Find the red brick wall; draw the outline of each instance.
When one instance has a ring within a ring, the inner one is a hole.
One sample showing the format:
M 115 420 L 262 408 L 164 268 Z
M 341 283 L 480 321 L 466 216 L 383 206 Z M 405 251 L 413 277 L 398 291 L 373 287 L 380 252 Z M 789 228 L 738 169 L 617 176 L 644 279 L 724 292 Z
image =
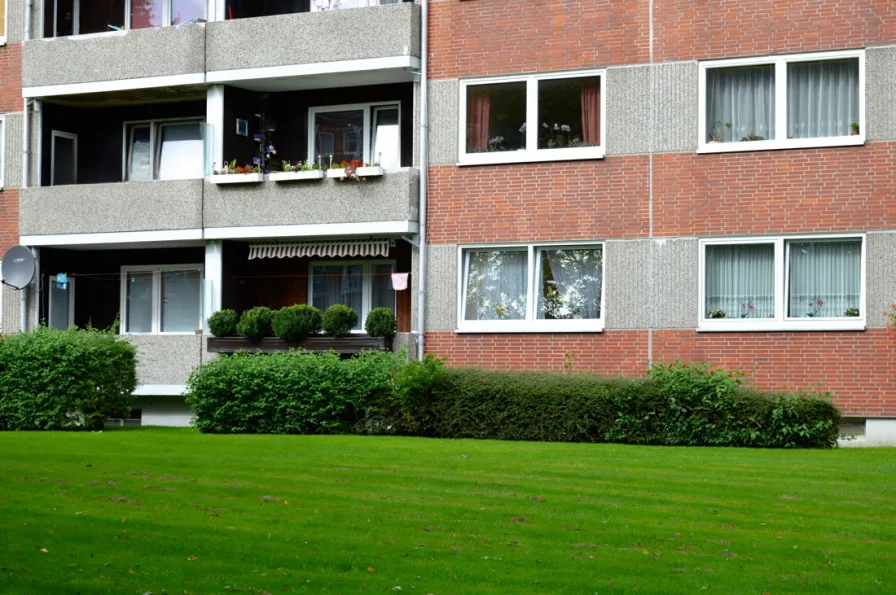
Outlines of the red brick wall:
M 0 48 L 0 113 L 23 112 L 23 100 L 21 90 L 21 43 L 15 43 Z M 0 191 L 0 256 L 10 247 L 18 243 L 19 234 L 18 221 L 18 190 L 7 187 Z M 12 157 L 8 154 L 9 144 L 5 143 L 7 151 L 4 157 L 8 160 Z

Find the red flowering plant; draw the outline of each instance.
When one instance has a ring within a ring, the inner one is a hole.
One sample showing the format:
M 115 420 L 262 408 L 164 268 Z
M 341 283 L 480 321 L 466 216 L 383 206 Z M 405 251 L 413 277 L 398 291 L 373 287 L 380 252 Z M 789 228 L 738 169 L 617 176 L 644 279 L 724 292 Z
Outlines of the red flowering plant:
M 887 319 L 887 323 L 886 325 L 892 336 L 896 339 L 896 302 L 892 302 L 888 310 L 882 313 Z
M 342 180 L 350 180 L 358 182 L 366 181 L 366 178 L 360 177 L 357 172 L 358 168 L 362 167 L 362 162 L 358 160 L 353 160 L 350 162 L 346 161 L 342 161 L 341 166 L 345 171 Z

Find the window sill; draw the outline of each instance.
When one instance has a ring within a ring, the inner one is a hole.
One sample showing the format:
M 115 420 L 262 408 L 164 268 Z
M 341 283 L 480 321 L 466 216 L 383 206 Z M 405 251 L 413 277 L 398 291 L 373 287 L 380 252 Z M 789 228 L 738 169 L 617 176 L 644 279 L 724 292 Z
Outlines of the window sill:
M 461 154 L 457 166 L 465 166 L 523 163 L 530 163 L 560 161 L 573 161 L 580 160 L 601 159 L 605 157 L 604 147 L 587 147 L 583 148 L 544 149 L 536 151 L 521 150 L 517 151 L 507 151 Z
M 489 324 L 464 326 L 456 329 L 454 333 L 461 334 L 515 334 L 572 333 L 601 333 L 604 329 L 603 321 L 596 321 L 583 324 L 581 321 L 573 321 L 579 324 L 545 324 L 519 323 L 507 325 L 501 325 Z
M 700 143 L 698 147 L 697 154 L 703 154 L 763 151 L 793 149 L 840 147 L 849 146 L 860 146 L 865 144 L 865 137 L 863 133 L 859 135 L 840 137 L 827 137 L 808 139 L 793 139 L 738 142 Z
M 804 321 L 800 320 L 790 320 L 782 322 L 772 321 L 743 322 L 739 321 L 720 322 L 706 321 L 701 321 L 696 332 L 760 332 L 805 331 L 809 332 L 842 331 L 864 331 L 866 327 L 865 319 L 848 320 L 834 319 Z

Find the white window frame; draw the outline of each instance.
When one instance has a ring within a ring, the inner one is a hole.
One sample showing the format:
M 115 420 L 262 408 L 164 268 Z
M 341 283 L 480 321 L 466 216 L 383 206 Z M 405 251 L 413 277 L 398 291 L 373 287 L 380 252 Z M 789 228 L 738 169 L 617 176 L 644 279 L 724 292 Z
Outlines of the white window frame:
M 401 160 L 401 101 L 395 101 L 377 102 L 310 107 L 308 111 L 308 157 L 310 161 L 315 162 L 319 153 L 321 161 L 324 165 L 329 166 L 329 156 L 319 152 L 316 146 L 315 123 L 314 125 L 316 115 L 322 113 L 346 111 L 363 111 L 362 152 L 362 162 L 371 164 L 379 160 L 370 154 L 375 132 L 372 128 L 374 108 L 380 107 L 397 108 L 399 121 L 399 145 L 398 150 L 399 164 Z
M 152 179 L 147 181 L 158 181 L 158 167 L 161 150 L 161 130 L 164 126 L 191 123 L 200 123 L 200 131 L 204 144 L 207 133 L 201 124 L 207 123 L 204 117 L 191 117 L 189 118 L 175 118 L 140 120 L 127 121 L 123 122 L 122 136 L 123 140 L 122 169 L 122 181 L 128 182 L 128 164 L 130 153 L 133 127 L 144 126 L 149 126 L 150 130 L 151 158 L 151 169 Z M 206 168 L 206 156 L 204 147 L 202 156 L 203 164 L 203 173 Z M 200 179 L 206 176 L 202 175 L 194 179 Z
M 362 265 L 362 311 L 359 316 L 360 329 L 350 331 L 354 334 L 365 334 L 364 326 L 372 304 L 372 269 L 374 265 L 391 265 L 394 274 L 396 267 L 396 259 L 379 259 L 375 260 L 329 260 L 313 261 L 309 263 L 308 288 L 307 293 L 308 297 L 307 303 L 313 306 L 314 266 L 343 266 Z M 397 292 L 393 291 L 394 302 L 392 310 L 397 316 Z
M 582 71 L 569 71 L 527 75 L 501 76 L 460 80 L 458 136 L 458 166 L 471 165 L 600 159 L 604 158 L 606 146 L 606 69 L 601 69 Z M 544 80 L 582 78 L 589 78 L 599 76 L 601 97 L 600 104 L 600 147 L 590 147 L 538 149 L 539 120 L 538 115 L 538 82 Z M 467 92 L 469 87 L 485 84 L 497 84 L 511 82 L 527 82 L 526 99 L 526 144 L 528 148 L 524 150 L 475 153 L 466 153 L 467 103 Z
M 120 304 L 120 335 L 193 335 L 205 328 L 203 310 L 205 285 L 204 264 L 175 264 L 173 265 L 126 265 L 121 267 Z M 200 273 L 200 295 L 198 299 L 198 312 L 197 325 L 195 331 L 171 332 L 161 332 L 161 274 L 176 271 L 193 271 L 197 269 Z M 135 272 L 152 272 L 153 287 L 152 308 L 152 332 L 131 332 L 126 330 L 128 326 L 127 301 L 127 282 L 128 274 Z
M 5 149 L 8 132 L 6 124 L 6 114 L 0 114 L 0 189 L 5 188 L 5 174 L 4 174 L 6 163 L 6 154 Z
M 699 63 L 698 94 L 698 153 L 717 153 L 747 151 L 758 151 L 782 149 L 850 146 L 863 145 L 866 139 L 865 104 L 865 53 L 863 49 L 812 53 L 706 61 Z M 859 134 L 854 136 L 787 139 L 787 65 L 796 62 L 810 62 L 845 59 L 858 58 L 858 122 L 860 127 Z M 708 135 L 711 131 L 707 126 L 707 71 L 711 69 L 763 65 L 774 65 L 775 71 L 775 138 L 761 141 L 710 143 Z
M 457 333 L 521 333 L 544 332 L 600 332 L 604 330 L 606 290 L 606 243 L 602 241 L 585 241 L 581 242 L 543 242 L 520 244 L 476 244 L 459 246 L 457 255 L 458 263 L 457 287 L 459 288 L 457 304 Z M 537 252 L 542 248 L 557 249 L 601 249 L 601 285 L 600 318 L 596 319 L 551 320 L 537 318 Z M 464 311 L 467 290 L 466 267 L 466 257 L 469 252 L 486 250 L 501 251 L 525 251 L 527 255 L 527 275 L 528 279 L 526 316 L 524 320 L 469 321 L 464 319 Z
M 72 276 L 67 278 L 68 290 L 69 314 L 66 328 L 69 328 L 74 325 L 74 312 L 75 290 L 75 280 Z M 52 312 L 53 300 L 53 294 L 52 287 L 56 282 L 58 276 L 54 275 L 49 277 L 49 281 L 51 285 L 50 290 L 47 292 L 48 296 L 47 325 L 50 326 L 50 316 Z
M 699 289 L 698 332 L 754 332 L 777 331 L 860 331 L 865 329 L 867 312 L 866 269 L 867 239 L 864 233 L 841 234 L 762 236 L 703 239 L 699 241 Z M 860 317 L 788 317 L 786 307 L 789 291 L 789 256 L 787 248 L 789 242 L 802 241 L 812 242 L 827 240 L 861 240 L 860 298 Z M 775 316 L 771 318 L 732 318 L 714 319 L 706 317 L 706 250 L 709 245 L 768 244 L 774 245 L 774 286 Z
M 56 130 L 51 130 L 51 153 L 50 176 L 50 186 L 55 185 L 55 161 L 56 157 L 55 152 L 57 138 L 61 138 L 68 139 L 73 141 L 74 175 L 73 174 L 74 184 L 77 184 L 78 162 L 78 135 L 74 133 L 70 133 Z

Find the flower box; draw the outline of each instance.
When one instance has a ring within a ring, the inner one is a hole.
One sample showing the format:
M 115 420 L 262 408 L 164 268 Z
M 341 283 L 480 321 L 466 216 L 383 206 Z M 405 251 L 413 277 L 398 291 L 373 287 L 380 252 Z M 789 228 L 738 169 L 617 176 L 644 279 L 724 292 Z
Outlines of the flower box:
M 324 175 L 324 170 L 308 170 L 310 171 L 286 172 L 278 172 L 269 174 L 269 180 L 277 182 L 287 182 L 307 180 L 316 180 L 323 179 Z
M 356 170 L 356 175 L 361 178 L 382 176 L 384 172 L 382 166 L 370 166 L 366 167 L 358 167 Z M 335 168 L 327 170 L 327 177 L 333 179 L 343 179 L 345 176 L 345 168 Z
M 298 348 L 317 353 L 332 351 L 340 354 L 349 355 L 357 354 L 364 350 L 391 349 L 393 340 L 380 337 L 370 337 L 366 335 L 359 334 L 340 338 L 327 337 L 323 336 L 307 337 L 297 344 L 288 344 L 283 340 L 276 337 L 270 337 L 264 338 L 259 341 L 251 341 L 243 337 L 207 337 L 207 352 L 227 354 L 239 351 L 256 351 L 264 353 L 287 351 L 291 348 Z
M 249 174 L 220 174 L 212 175 L 210 178 L 211 183 L 218 184 L 258 183 L 263 182 L 264 180 L 264 174 L 260 173 L 251 173 Z

